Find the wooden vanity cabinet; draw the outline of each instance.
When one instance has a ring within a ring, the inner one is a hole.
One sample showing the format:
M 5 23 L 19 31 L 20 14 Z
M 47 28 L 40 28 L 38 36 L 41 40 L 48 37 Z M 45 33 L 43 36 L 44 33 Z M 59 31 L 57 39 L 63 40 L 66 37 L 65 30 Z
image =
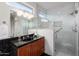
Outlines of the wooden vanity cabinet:
M 30 54 L 30 46 L 32 45 L 29 44 L 24 46 L 23 46 L 19 48 L 18 47 L 17 54 L 19 56 L 27 56 L 25 55 L 29 56 Z
M 44 37 L 41 38 L 31 43 L 25 45 L 19 48 L 18 47 L 17 54 L 19 56 L 40 56 L 43 52 L 44 54 Z

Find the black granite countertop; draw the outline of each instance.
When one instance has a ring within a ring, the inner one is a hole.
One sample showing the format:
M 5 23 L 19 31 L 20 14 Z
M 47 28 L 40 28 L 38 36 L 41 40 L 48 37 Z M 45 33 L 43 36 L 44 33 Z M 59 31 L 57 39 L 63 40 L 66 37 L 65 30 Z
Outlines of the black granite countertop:
M 16 40 L 12 40 L 11 43 L 17 48 L 19 48 L 25 45 L 33 42 L 39 39 L 39 38 L 43 38 L 43 36 L 39 36 L 35 38 L 32 40 L 28 41 L 24 41 L 20 40 L 22 41 Z

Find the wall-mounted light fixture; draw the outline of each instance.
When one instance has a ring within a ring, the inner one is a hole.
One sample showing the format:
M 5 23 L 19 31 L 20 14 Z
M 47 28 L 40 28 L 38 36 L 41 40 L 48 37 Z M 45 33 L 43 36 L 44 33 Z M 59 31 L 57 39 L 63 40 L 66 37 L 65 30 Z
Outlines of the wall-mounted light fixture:
M 33 12 L 34 7 L 33 9 L 32 7 L 27 5 L 23 3 L 13 2 L 7 2 L 9 3 L 5 3 L 10 7 L 10 9 L 16 12 L 17 14 L 17 16 L 22 16 L 27 18 L 28 19 L 32 19 L 34 17 Z
M 26 12 L 22 15 L 25 17 L 29 19 L 31 19 L 35 16 L 34 15 Z
M 27 12 L 25 12 L 21 10 L 16 9 L 16 10 L 14 8 L 15 13 L 16 12 L 17 16 L 22 16 L 28 19 L 32 19 L 34 16 L 34 15 Z

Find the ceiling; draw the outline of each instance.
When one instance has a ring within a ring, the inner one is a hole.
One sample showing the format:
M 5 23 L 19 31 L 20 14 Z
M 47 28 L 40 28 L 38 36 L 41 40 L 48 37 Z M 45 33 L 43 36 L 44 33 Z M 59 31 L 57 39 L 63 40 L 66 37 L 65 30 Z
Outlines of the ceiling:
M 46 9 L 47 9 L 49 14 L 68 14 L 72 13 L 75 9 L 75 3 L 73 2 L 37 2 L 37 4 Z

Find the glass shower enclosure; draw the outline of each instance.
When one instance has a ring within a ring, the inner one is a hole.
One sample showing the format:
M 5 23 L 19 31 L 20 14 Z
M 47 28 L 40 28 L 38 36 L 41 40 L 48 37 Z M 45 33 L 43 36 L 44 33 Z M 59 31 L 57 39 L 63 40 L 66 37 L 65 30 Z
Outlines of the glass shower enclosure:
M 77 6 L 79 9 L 79 5 L 78 4 L 76 5 L 75 1 L 74 3 L 74 8 L 73 6 L 74 10 L 72 13 L 74 14 L 66 15 L 61 15 L 61 18 L 63 19 L 56 21 L 54 21 L 54 26 L 53 24 L 54 28 L 54 35 L 55 49 L 55 56 L 79 56 L 79 29 L 78 31 L 79 27 L 78 29 L 79 25 L 78 23 L 79 21 L 78 20 L 79 18 Z M 76 13 L 76 11 L 77 11 L 77 12 Z M 59 16 L 59 15 L 58 14 L 58 16 Z M 62 26 L 59 26 L 60 25 Z

